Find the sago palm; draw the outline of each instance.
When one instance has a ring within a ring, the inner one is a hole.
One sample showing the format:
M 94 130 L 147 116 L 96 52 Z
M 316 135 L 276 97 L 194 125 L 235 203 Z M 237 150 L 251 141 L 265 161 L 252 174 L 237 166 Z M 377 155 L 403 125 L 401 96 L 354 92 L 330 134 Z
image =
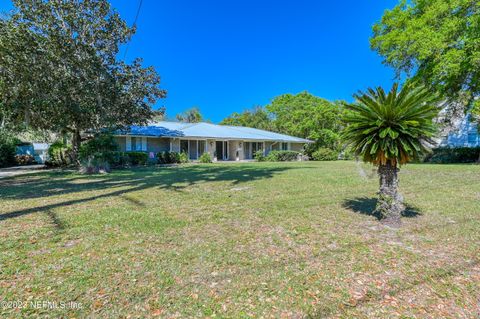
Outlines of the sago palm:
M 396 225 L 400 224 L 400 217 L 403 210 L 402 198 L 398 191 L 398 176 L 399 166 L 418 158 L 433 143 L 432 138 L 436 131 L 433 119 L 438 115 L 437 96 L 424 87 L 409 82 L 400 89 L 396 82 L 388 94 L 380 87 L 355 94 L 355 102 L 347 105 L 344 120 L 347 125 L 343 134 L 346 141 L 352 148 L 356 155 L 362 157 L 365 162 L 369 162 L 377 166 L 380 183 L 379 197 L 377 209 L 389 223 Z

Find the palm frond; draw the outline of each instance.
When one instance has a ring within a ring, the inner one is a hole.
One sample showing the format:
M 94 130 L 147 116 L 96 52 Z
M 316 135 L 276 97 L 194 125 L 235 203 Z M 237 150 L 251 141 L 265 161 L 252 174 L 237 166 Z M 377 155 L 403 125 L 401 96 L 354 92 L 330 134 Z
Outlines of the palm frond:
M 429 144 L 436 131 L 433 121 L 439 111 L 437 105 L 438 99 L 437 95 L 431 93 L 428 89 L 413 82 L 408 82 L 401 87 L 396 82 L 387 94 L 381 87 L 373 88 L 368 88 L 366 92 L 360 91 L 354 95 L 355 103 L 346 105 L 346 113 L 343 119 L 347 126 L 343 133 L 343 138 L 349 143 L 356 154 L 363 157 L 364 161 L 371 162 L 377 165 L 382 165 L 388 162 L 393 165 L 404 164 L 413 159 L 418 159 L 426 149 L 425 145 Z

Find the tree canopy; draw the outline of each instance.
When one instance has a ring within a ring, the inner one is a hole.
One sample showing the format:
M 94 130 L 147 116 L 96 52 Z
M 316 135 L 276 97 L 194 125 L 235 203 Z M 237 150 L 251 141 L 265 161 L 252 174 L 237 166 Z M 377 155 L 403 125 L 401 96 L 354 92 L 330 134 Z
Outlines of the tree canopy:
M 3 122 L 24 123 L 35 128 L 57 131 L 72 132 L 74 148 L 78 147 L 80 132 L 87 130 L 144 123 L 153 115 L 151 107 L 158 99 L 165 96 L 165 91 L 159 88 L 160 79 L 153 67 L 142 67 L 142 59 L 135 59 L 130 65 L 117 58 L 120 46 L 128 41 L 134 32 L 111 6 L 107 0 L 70 0 L 66 1 L 13 0 L 15 8 L 9 16 L 0 20 L 0 94 Z
M 476 0 L 415 0 L 409 1 L 403 0 L 391 10 L 387 10 L 380 21 L 373 26 L 373 36 L 370 41 L 372 49 L 384 57 L 384 63 L 394 68 L 398 74 L 405 73 L 433 88 L 447 97 L 463 101 L 463 105 L 467 105 L 474 101 L 476 97 L 480 95 L 480 2 Z M 457 103 L 452 105 L 458 107 L 462 103 Z
M 219 123 L 223 125 L 240 126 L 250 127 L 265 130 L 274 131 L 275 129 L 272 120 L 271 116 L 262 106 L 258 106 L 250 110 L 246 110 L 241 113 L 234 112 L 229 116 Z
M 180 113 L 176 115 L 176 119 L 181 122 L 192 123 L 197 123 L 203 121 L 203 117 L 198 107 L 194 107 L 190 109 L 189 109 L 182 113 Z
M 273 119 L 273 124 L 278 132 L 309 139 L 317 141 L 312 147 L 316 147 L 320 146 L 335 149 L 339 147 L 341 124 L 341 107 L 340 103 L 333 103 L 304 91 L 297 94 L 287 94 L 281 95 L 275 98 L 266 106 L 266 110 L 270 113 Z
M 314 140 L 314 144 L 309 145 L 307 152 L 309 154 L 319 147 L 323 147 L 338 150 L 340 146 L 341 115 L 342 105 L 338 102 L 334 103 L 316 96 L 305 91 L 297 94 L 284 94 L 274 98 L 269 104 L 264 107 L 258 106 L 251 110 L 246 110 L 241 113 L 234 113 L 222 121 L 221 124 L 228 125 L 244 126 L 268 130 L 304 138 Z

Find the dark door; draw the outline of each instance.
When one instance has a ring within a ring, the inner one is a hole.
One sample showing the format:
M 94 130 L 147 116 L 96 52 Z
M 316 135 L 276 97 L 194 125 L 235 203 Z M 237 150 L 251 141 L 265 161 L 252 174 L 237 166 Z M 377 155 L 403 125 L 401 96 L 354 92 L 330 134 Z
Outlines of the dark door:
M 223 160 L 223 142 L 221 141 L 216 141 L 216 154 L 217 160 Z

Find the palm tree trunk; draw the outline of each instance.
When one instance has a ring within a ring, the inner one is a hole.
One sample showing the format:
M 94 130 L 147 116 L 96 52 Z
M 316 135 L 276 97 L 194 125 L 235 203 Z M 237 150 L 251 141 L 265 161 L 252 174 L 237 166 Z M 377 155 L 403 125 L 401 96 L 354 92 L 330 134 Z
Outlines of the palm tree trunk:
M 384 223 L 396 227 L 401 226 L 401 214 L 404 208 L 402 201 L 402 197 L 398 191 L 398 173 L 399 169 L 395 166 L 391 165 L 391 163 L 387 163 L 386 165 L 381 165 L 378 167 L 379 183 L 380 181 L 379 197 L 376 209 L 382 214 Z

